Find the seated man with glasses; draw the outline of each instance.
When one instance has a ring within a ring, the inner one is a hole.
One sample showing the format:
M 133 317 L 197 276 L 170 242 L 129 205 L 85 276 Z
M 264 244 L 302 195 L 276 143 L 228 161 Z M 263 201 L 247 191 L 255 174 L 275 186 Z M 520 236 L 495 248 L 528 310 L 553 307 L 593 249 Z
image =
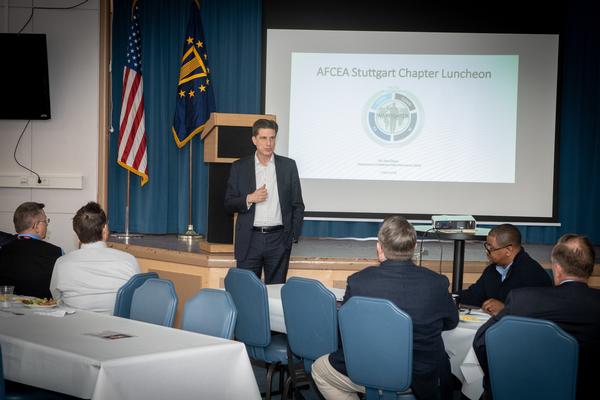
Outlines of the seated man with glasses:
M 491 315 L 495 315 L 503 309 L 505 300 L 508 294 L 512 289 L 524 287 L 551 286 L 552 282 L 549 275 L 538 262 L 531 258 L 521 245 L 521 234 L 515 226 L 510 224 L 503 224 L 495 227 L 490 231 L 484 245 L 490 265 L 486 267 L 479 279 L 467 289 L 460 291 L 458 300 L 461 304 L 479 307 Z
M 50 221 L 43 209 L 45 204 L 34 202 L 25 202 L 15 210 L 13 218 L 14 226 L 18 236 L 0 249 L 0 284 L 15 286 L 14 294 L 33 296 L 43 298 L 50 298 L 49 285 L 55 262 L 63 253 L 61 248 L 44 241 Z

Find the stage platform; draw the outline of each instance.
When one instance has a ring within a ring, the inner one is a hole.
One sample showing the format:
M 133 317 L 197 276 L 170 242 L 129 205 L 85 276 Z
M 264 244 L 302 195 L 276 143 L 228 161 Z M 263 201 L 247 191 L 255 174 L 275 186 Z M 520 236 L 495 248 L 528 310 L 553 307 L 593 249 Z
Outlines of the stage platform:
M 143 237 L 129 240 L 110 238 L 108 246 L 129 252 L 136 257 L 143 271 L 157 271 L 162 278 L 170 279 L 174 282 L 179 298 L 179 302 L 176 323 L 178 325 L 184 302 L 203 287 L 222 288 L 224 278 L 229 268 L 236 266 L 232 252 L 209 252 L 202 250 L 200 241 L 188 242 L 177 239 L 177 235 L 146 235 Z M 367 239 L 301 238 L 298 244 L 293 245 L 288 276 L 299 276 L 316 279 L 330 287 L 345 288 L 347 276 L 368 266 L 378 264 L 375 251 L 375 238 Z M 445 275 L 452 281 L 453 242 L 429 239 L 422 242 L 422 257 L 421 265 Z M 463 287 L 467 287 L 477 279 L 487 264 L 483 243 L 478 241 L 467 241 L 465 247 L 465 257 L 463 281 Z M 524 244 L 525 250 L 546 268 L 550 268 L 550 256 L 552 245 L 532 245 Z M 597 262 L 590 286 L 600 288 L 600 266 Z M 600 257 L 600 248 L 595 250 Z M 421 248 L 420 239 L 417 248 Z

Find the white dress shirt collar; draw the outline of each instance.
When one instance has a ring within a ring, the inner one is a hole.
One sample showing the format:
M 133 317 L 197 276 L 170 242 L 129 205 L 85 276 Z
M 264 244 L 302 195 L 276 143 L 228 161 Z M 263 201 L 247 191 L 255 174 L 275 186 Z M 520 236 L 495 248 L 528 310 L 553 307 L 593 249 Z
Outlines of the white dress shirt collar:
M 255 153 L 255 158 L 254 156 L 255 162 L 255 166 L 260 166 L 258 165 L 265 167 L 260 161 L 256 152 Z M 270 158 L 268 162 L 267 161 L 267 166 L 270 164 L 274 164 L 274 153 L 273 153 Z
M 102 241 L 96 241 L 98 242 L 85 243 L 81 243 L 80 249 L 81 248 L 106 248 L 107 246 L 106 242 Z

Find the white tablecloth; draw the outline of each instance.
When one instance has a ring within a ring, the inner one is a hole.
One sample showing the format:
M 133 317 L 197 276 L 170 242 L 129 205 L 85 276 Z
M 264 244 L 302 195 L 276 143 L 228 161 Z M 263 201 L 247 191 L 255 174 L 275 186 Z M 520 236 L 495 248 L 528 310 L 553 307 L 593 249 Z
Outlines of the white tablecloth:
M 61 317 L 35 315 L 29 310 L 13 308 L 12 310 L 26 313 L 22 316 L 0 311 L 0 343 L 2 347 L 5 378 L 87 399 L 103 400 L 130 399 L 260 399 L 260 393 L 245 348 L 242 343 L 106 315 L 83 311 Z M 111 331 L 134 336 L 115 340 L 110 340 L 90 335 L 103 331 Z
M 473 339 L 478 328 L 489 317 L 482 313 L 473 312 L 474 316 L 480 317 L 482 321 L 476 322 L 460 322 L 458 327 L 450 331 L 443 332 L 442 336 L 446 350 L 449 355 L 453 374 L 459 378 L 463 384 L 462 389 L 462 393 L 470 399 L 477 400 L 483 392 L 482 382 L 483 378 L 483 373 L 479 365 L 472 347 Z M 275 284 L 273 285 L 267 285 L 269 300 L 269 309 L 271 330 L 285 333 L 286 331 L 280 292 L 283 284 Z M 328 288 L 336 295 L 336 299 L 342 300 L 345 289 Z
M 442 332 L 442 336 L 446 351 L 450 358 L 452 372 L 462 383 L 462 393 L 470 399 L 475 400 L 479 399 L 483 392 L 483 372 L 480 367 L 474 351 L 472 347 L 473 340 L 477 330 L 490 316 L 482 312 L 473 311 L 472 316 L 480 319 L 479 321 L 467 322 L 460 321 L 458 326 L 454 330 Z

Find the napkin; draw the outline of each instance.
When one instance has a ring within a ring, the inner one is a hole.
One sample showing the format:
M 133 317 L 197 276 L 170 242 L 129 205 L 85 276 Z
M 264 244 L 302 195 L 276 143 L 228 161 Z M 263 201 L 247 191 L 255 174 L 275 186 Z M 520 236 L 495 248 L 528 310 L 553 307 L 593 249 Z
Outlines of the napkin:
M 40 315 L 56 317 L 63 317 L 66 315 L 73 314 L 77 311 L 76 310 L 68 308 L 62 308 L 64 307 L 52 309 L 36 310 L 33 314 Z

